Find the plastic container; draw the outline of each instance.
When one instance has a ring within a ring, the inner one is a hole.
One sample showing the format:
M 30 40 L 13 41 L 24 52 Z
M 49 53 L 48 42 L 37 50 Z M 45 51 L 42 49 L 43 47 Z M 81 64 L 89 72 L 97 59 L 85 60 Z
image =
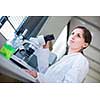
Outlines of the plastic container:
M 4 56 L 6 59 L 10 59 L 13 54 L 16 50 L 10 45 L 6 43 L 5 43 L 1 49 L 0 50 L 0 54 Z

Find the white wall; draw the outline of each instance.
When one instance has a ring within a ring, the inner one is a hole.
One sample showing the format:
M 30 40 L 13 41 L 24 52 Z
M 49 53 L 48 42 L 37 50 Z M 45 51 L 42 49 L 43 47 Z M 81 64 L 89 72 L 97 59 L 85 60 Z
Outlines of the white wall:
M 65 25 L 66 25 L 71 18 L 70 16 L 50 16 L 44 25 L 39 33 L 40 34 L 45 34 L 43 35 L 50 33 L 55 35 L 56 39 L 57 39 L 57 38 L 63 29 Z

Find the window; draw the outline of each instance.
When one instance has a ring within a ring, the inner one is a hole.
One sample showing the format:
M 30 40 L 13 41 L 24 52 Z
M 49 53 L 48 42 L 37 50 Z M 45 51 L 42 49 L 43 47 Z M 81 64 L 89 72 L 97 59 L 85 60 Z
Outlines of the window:
M 17 27 L 21 27 L 19 26 L 25 21 L 27 17 L 25 16 L 7 16 L 8 20 L 4 23 L 0 30 L 0 31 L 8 41 L 14 40 L 12 39 L 15 37 L 15 33 L 14 35 L 15 31 L 19 28 Z

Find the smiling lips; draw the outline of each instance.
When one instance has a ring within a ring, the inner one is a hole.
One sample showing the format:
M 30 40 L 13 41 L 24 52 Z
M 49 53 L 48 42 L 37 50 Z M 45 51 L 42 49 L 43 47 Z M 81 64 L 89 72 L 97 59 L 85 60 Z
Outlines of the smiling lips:
M 74 43 L 74 40 L 71 39 L 70 42 L 73 43 Z

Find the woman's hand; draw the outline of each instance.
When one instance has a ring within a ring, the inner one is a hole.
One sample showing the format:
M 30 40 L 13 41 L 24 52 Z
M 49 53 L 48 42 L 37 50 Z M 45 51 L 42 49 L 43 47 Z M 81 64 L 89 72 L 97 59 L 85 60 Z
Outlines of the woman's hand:
M 35 71 L 29 70 L 25 70 L 25 72 L 29 73 L 31 75 L 35 78 L 37 77 L 37 72 Z

